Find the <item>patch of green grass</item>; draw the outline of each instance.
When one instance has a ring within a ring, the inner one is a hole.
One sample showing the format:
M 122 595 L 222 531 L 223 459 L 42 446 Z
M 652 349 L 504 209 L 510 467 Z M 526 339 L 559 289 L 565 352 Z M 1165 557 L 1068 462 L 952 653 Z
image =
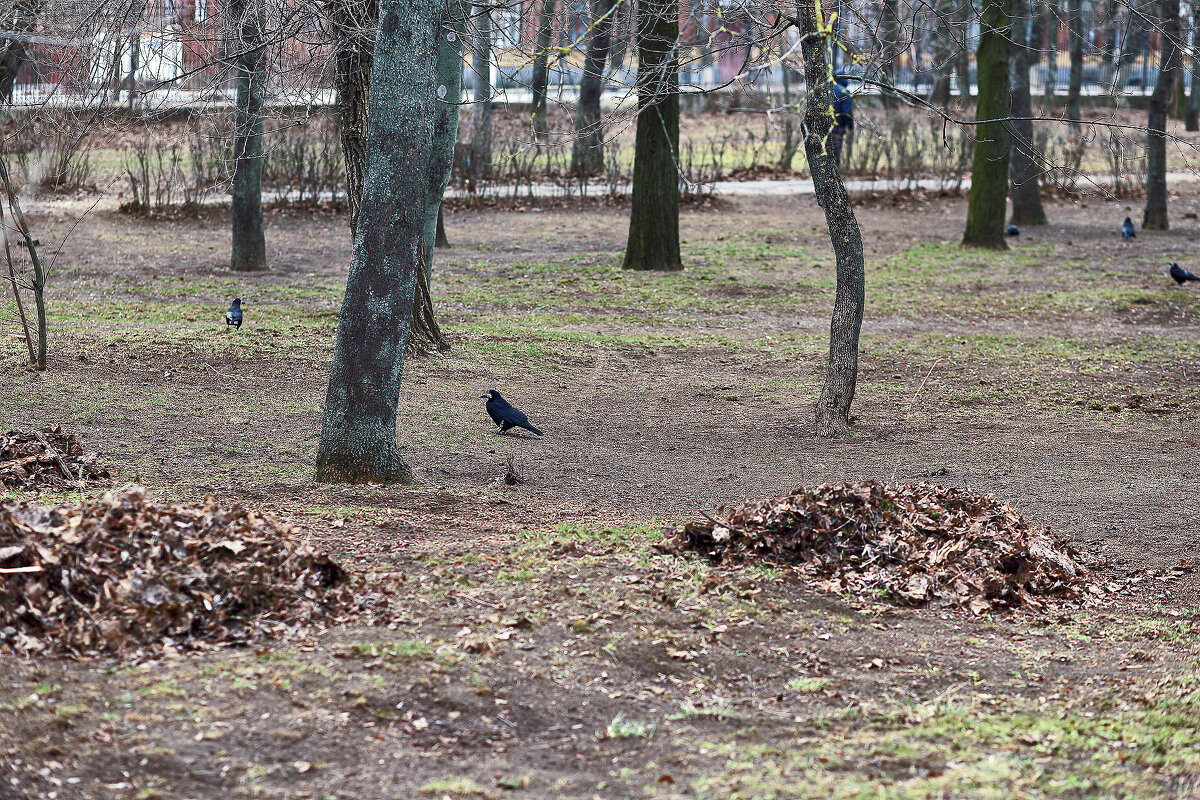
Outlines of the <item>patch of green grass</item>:
M 609 724 L 605 731 L 605 737 L 609 739 L 649 738 L 654 735 L 655 727 L 652 723 L 641 720 L 626 719 L 619 713 Z
M 420 788 L 420 793 L 431 795 L 470 796 L 478 796 L 485 797 L 490 796 L 490 792 L 484 787 L 471 778 L 467 777 L 454 777 L 441 779 L 429 782 Z

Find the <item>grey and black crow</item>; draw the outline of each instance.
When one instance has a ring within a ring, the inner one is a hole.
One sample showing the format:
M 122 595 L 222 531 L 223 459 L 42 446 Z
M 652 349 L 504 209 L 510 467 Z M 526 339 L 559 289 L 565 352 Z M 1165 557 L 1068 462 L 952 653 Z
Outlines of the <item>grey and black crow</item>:
M 1126 241 L 1136 238 L 1136 231 L 1133 223 L 1130 217 L 1126 217 L 1121 227 L 1122 238 Z
M 1200 282 L 1200 278 L 1188 271 L 1180 267 L 1175 263 L 1170 263 L 1169 276 L 1174 279 L 1176 283 L 1181 285 L 1187 282 Z
M 1020 232 L 1018 225 L 1011 224 L 1006 227 L 1006 232 L 1008 236 L 1019 236 Z
M 487 399 L 486 409 L 490 417 L 499 427 L 499 433 L 503 434 L 512 428 L 522 428 L 540 436 L 544 435 L 542 431 L 532 425 L 525 413 L 516 408 L 501 396 L 499 392 L 493 389 L 480 396 Z
M 240 298 L 236 298 L 227 311 L 225 317 L 227 326 L 231 325 L 239 329 L 243 319 L 243 315 Z

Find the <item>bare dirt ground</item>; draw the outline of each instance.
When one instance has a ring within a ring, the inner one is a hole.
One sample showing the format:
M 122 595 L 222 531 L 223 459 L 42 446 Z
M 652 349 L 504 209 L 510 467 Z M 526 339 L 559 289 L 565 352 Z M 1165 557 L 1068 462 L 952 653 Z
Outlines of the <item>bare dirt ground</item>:
M 1194 269 L 1200 195 L 1172 197 L 1174 229 L 1123 244 L 1116 228 L 1134 208 L 1122 202 L 1051 203 L 1052 226 L 1023 232 L 1007 253 L 963 252 L 956 246 L 966 208 L 959 198 L 874 199 L 859 206 L 868 256 L 868 302 L 854 436 L 830 442 L 811 434 L 811 410 L 822 375 L 834 271 L 821 213 L 810 198 L 731 201 L 682 214 L 686 271 L 673 276 L 622 273 L 625 210 L 600 206 L 450 213 L 451 249 L 439 252 L 435 292 L 455 348 L 448 357 L 408 365 L 398 431 L 421 483 L 414 487 L 325 487 L 310 478 L 349 245 L 343 216 L 279 211 L 269 217 L 269 273 L 236 276 L 224 267 L 229 238 L 223 212 L 165 222 L 98 213 L 71 232 L 52 277 L 53 366 L 43 375 L 25 370 L 15 338 L 0 351 L 4 426 L 23 429 L 58 421 L 100 452 L 119 481 L 138 480 L 165 497 L 235 496 L 294 522 L 352 568 L 403 571 L 412 612 L 388 628 L 335 629 L 252 651 L 227 650 L 142 663 L 0 659 L 0 762 L 11 768 L 0 794 L 17 798 L 798 797 L 1193 797 L 1200 788 L 1200 645 L 1195 572 L 1200 505 L 1192 472 L 1200 450 L 1200 294 L 1166 278 L 1168 260 Z M 776 569 L 719 569 L 652 551 L 664 525 L 749 497 L 777 496 L 805 483 L 864 478 L 941 482 L 998 494 L 1028 518 L 1067 534 L 1105 576 L 1133 587 L 1108 605 L 1035 620 L 896 607 L 868 598 L 818 596 Z M 528 412 L 547 437 L 495 436 L 478 395 L 495 387 Z M 73 219 L 49 206 L 33 216 L 37 235 L 51 247 L 68 234 Z M 222 312 L 234 295 L 245 299 L 246 326 L 224 332 Z M 526 483 L 505 485 L 510 460 Z

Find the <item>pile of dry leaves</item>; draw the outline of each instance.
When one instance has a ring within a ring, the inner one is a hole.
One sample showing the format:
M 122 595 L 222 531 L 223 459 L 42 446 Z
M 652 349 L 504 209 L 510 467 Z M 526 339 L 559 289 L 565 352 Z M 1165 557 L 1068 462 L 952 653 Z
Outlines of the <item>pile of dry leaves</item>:
M 32 490 L 44 488 L 61 489 L 81 489 L 87 486 L 110 485 L 110 475 L 98 462 L 97 453 L 87 453 L 73 435 L 64 431 L 60 425 L 51 425 L 38 432 L 10 432 L 0 435 L 0 485 L 7 489 Z
M 326 553 L 298 539 L 286 525 L 238 505 L 222 507 L 211 495 L 198 504 L 178 505 L 156 502 L 141 486 L 131 485 L 79 505 L 47 507 L 21 502 L 0 502 L 0 644 L 21 653 L 56 652 L 76 655 L 157 650 L 166 645 L 179 649 L 245 642 L 286 635 L 309 623 L 354 620 L 371 621 L 388 607 L 387 597 L 348 576 Z
M 759 560 L 794 565 L 824 590 L 870 597 L 887 597 L 910 603 L 966 606 L 976 613 L 989 609 L 1012 608 L 1044 610 L 1052 600 L 1083 601 L 1104 594 L 1103 585 L 1077 561 L 1077 553 L 1047 529 L 1035 529 L 992 495 L 976 495 L 960 489 L 927 485 L 893 486 L 877 482 L 825 484 L 770 500 L 750 501 L 735 507 L 718 509 L 718 519 L 690 523 L 669 533 L 661 547 L 669 552 L 700 551 L 725 564 Z

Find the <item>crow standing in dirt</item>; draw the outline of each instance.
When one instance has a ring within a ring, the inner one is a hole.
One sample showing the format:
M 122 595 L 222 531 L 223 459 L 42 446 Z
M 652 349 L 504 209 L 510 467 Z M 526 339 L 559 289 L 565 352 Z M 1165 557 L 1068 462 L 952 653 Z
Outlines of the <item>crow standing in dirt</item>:
M 1176 263 L 1170 263 L 1169 275 L 1177 284 L 1181 285 L 1187 282 L 1200 282 L 1200 278 L 1189 271 L 1182 268 Z
M 499 427 L 498 433 L 503 434 L 512 428 L 523 428 L 539 436 L 544 436 L 543 432 L 531 424 L 526 415 L 503 398 L 498 391 L 493 389 L 480 396 L 487 400 L 486 407 L 487 412 L 492 419 Z
M 1136 238 L 1136 231 L 1133 223 L 1130 217 L 1126 217 L 1121 227 L 1122 239 L 1126 241 Z
M 243 315 L 240 298 L 236 298 L 226 312 L 225 318 L 228 327 L 230 324 L 239 330 L 243 320 Z

